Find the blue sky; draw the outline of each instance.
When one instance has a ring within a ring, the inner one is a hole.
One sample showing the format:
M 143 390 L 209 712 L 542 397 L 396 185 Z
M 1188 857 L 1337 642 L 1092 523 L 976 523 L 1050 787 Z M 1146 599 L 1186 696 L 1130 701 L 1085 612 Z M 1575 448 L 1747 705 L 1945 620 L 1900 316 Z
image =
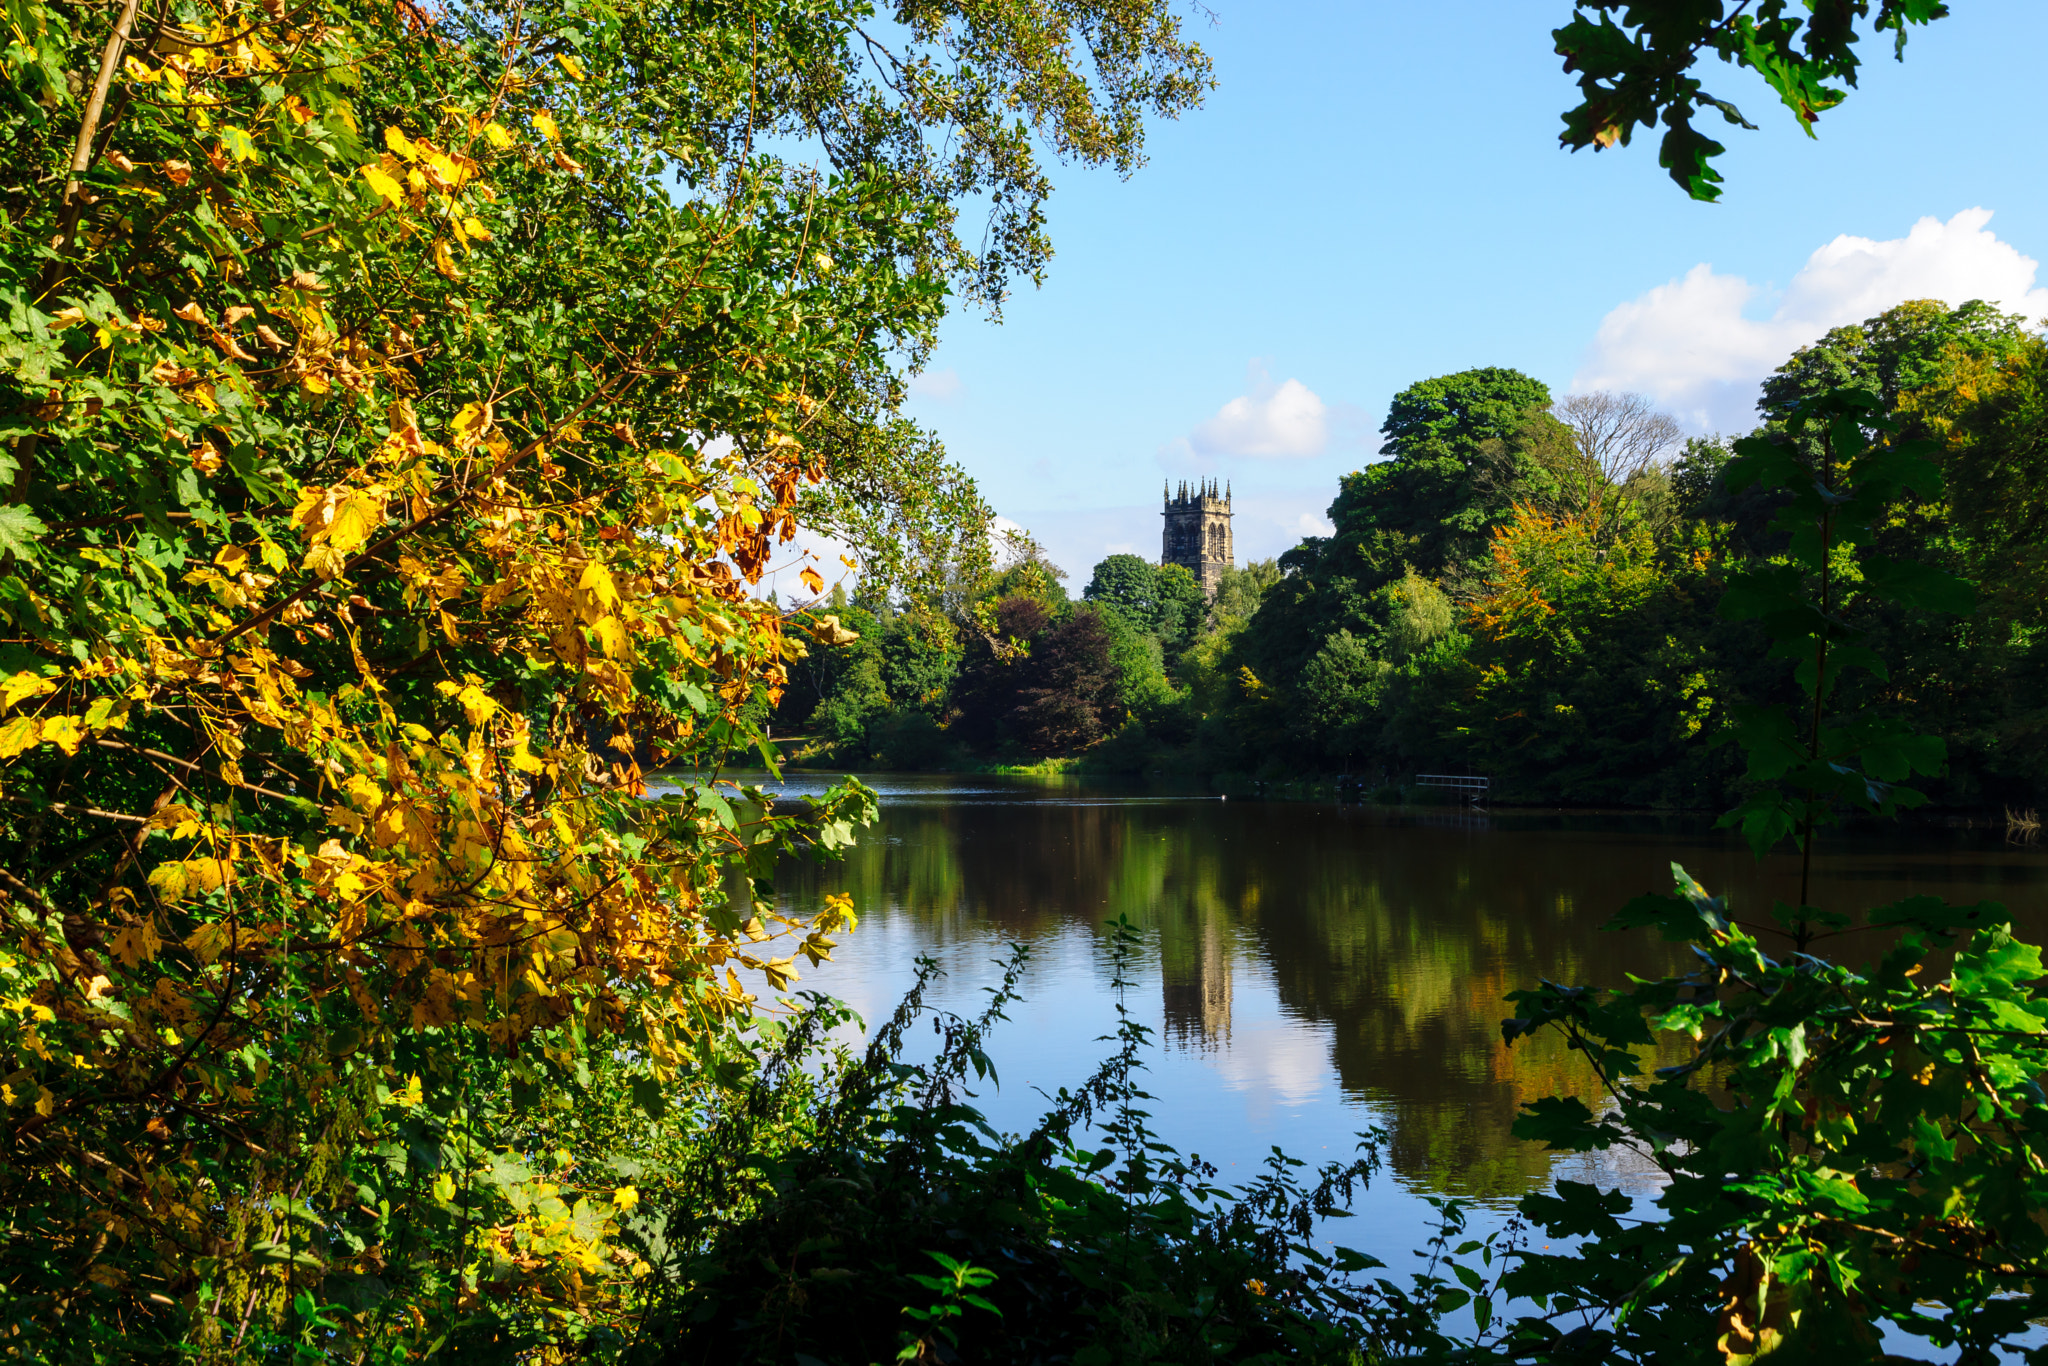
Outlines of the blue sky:
M 2048 252 L 2048 196 L 2036 143 L 2048 10 L 2039 0 L 1955 0 L 1956 15 L 1914 33 L 1903 66 L 1874 50 L 1860 89 L 1807 139 L 1755 78 L 1731 71 L 1707 88 L 1738 103 L 1762 131 L 1728 130 L 1723 203 L 1692 203 L 1657 168 L 1653 140 L 1596 155 L 1557 148 L 1558 115 L 1576 100 L 1547 34 L 1570 15 L 1566 0 L 1441 0 L 1425 3 L 1212 0 L 1217 21 L 1190 20 L 1214 59 L 1219 85 L 1202 111 L 1152 130 L 1148 165 L 1130 179 L 1066 168 L 1050 209 L 1056 256 L 1045 288 L 1019 290 L 998 326 L 965 309 L 951 318 L 911 404 L 1000 511 L 1044 541 L 1077 591 L 1100 556 L 1121 549 L 1157 557 L 1161 481 L 1213 474 L 1234 484 L 1239 560 L 1275 554 L 1318 525 L 1340 475 L 1372 458 L 1389 397 L 1417 379 L 1479 365 L 1513 365 L 1553 386 L 1646 391 L 1696 429 L 1740 426 L 1758 377 L 1818 331 L 1912 297 L 1996 297 L 2037 317 L 2048 313 L 2032 264 Z

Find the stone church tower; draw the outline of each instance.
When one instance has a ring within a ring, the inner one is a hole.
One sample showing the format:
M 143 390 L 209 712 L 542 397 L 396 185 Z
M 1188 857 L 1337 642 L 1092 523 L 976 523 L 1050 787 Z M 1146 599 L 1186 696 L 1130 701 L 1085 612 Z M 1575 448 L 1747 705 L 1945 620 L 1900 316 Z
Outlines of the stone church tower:
M 1234 564 L 1231 525 L 1231 496 L 1227 485 L 1219 494 L 1212 479 L 1193 486 L 1181 483 L 1177 496 L 1170 488 L 1165 495 L 1162 564 L 1178 564 L 1188 569 L 1211 598 L 1216 593 L 1224 568 Z

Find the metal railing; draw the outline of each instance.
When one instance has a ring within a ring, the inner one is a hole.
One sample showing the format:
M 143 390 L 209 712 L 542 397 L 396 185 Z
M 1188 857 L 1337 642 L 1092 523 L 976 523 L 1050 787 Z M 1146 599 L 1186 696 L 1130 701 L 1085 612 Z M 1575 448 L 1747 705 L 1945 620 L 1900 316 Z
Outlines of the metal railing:
M 1467 795 L 1470 802 L 1476 805 L 1486 800 L 1490 792 L 1490 777 L 1474 775 L 1425 774 L 1417 773 L 1416 780 L 1417 786 L 1443 788 L 1461 792 Z

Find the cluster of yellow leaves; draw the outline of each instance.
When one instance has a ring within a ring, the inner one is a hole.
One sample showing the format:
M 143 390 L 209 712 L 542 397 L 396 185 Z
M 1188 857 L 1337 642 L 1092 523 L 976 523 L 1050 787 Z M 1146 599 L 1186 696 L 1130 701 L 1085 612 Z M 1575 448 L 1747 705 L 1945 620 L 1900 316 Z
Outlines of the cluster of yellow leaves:
M 248 1108 L 257 1076 L 217 1057 L 286 1032 L 289 1014 L 250 1001 L 223 1026 L 208 1003 L 232 997 L 237 973 L 280 970 L 296 985 L 296 1008 L 341 996 L 369 1033 L 465 1027 L 501 1049 L 567 1023 L 600 1037 L 631 1021 L 660 1074 L 686 1065 L 695 1030 L 754 999 L 735 969 L 757 970 L 775 990 L 793 981 L 792 955 L 763 952 L 781 927 L 734 862 L 767 833 L 759 814 L 721 799 L 693 806 L 644 802 L 632 718 L 648 717 L 634 674 L 654 651 L 677 676 L 700 679 L 707 717 L 742 702 L 802 649 L 720 560 L 761 536 L 750 490 L 699 509 L 703 481 L 669 477 L 694 458 L 663 452 L 648 463 L 645 512 L 666 534 L 581 539 L 559 534 L 593 511 L 574 502 L 538 508 L 510 476 L 511 448 L 482 404 L 463 408 L 440 443 L 422 436 L 399 405 L 391 437 L 366 468 L 301 495 L 290 520 L 304 547 L 296 560 L 275 541 L 225 546 L 184 580 L 208 595 L 215 639 L 154 634 L 57 676 L 20 672 L 0 684 L 0 756 L 48 745 L 70 756 L 89 743 L 127 749 L 166 772 L 165 799 L 152 812 L 108 816 L 140 822 L 149 896 L 116 895 L 104 960 L 45 923 L 28 946 L 48 971 L 17 1012 L 9 1092 L 60 1122 L 70 1101 L 44 1084 L 66 1070 L 45 1037 L 51 1023 L 102 1041 L 78 1059 L 102 1074 L 140 1080 L 182 1057 L 184 1104 Z M 443 526 L 454 466 L 482 455 L 498 472 L 473 479 L 466 537 L 413 537 L 397 566 L 406 601 L 449 643 L 478 640 L 554 671 L 565 699 L 614 719 L 603 737 L 559 705 L 547 733 L 473 673 L 435 687 L 460 722 L 435 732 L 400 716 L 360 650 L 354 679 L 313 693 L 291 642 L 355 636 L 364 600 L 347 574 L 364 546 L 404 525 Z M 637 1270 L 604 1247 L 607 1224 L 588 1200 L 568 1205 L 538 1197 L 520 1225 L 489 1233 L 494 1278 L 527 1273 L 550 1295 L 581 1304 L 594 1274 Z M 200 761 L 135 749 L 119 737 L 130 721 L 169 709 L 194 719 L 209 741 Z M 328 833 L 314 844 L 255 834 L 238 812 L 281 805 L 319 808 Z M 855 916 L 843 898 L 802 934 L 798 952 L 817 963 Z M 319 779 L 269 788 L 242 771 L 251 751 L 300 756 L 291 769 Z M 190 1201 L 170 1191 L 131 1217 L 164 1218 Z M 321 1059 L 301 1083 L 325 1086 Z

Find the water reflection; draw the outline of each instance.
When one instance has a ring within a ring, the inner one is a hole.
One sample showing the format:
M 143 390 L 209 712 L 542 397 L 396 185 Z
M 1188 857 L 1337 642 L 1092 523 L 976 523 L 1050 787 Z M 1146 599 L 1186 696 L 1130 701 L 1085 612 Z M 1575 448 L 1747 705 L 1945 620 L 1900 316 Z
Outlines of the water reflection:
M 1393 1166 L 1409 1183 L 1474 1197 L 1510 1197 L 1549 1177 L 1551 1159 L 1508 1133 L 1520 1103 L 1537 1094 L 1570 1093 L 1598 1103 L 1584 1066 L 1548 1037 L 1507 1050 L 1498 1034 L 1505 993 L 1540 979 L 1608 984 L 1667 969 L 1673 950 L 1650 936 L 1597 930 L 1630 896 L 1667 886 L 1673 858 L 1757 917 L 1797 887 L 1790 860 L 1759 869 L 1739 847 L 1701 822 L 1633 816 L 1437 813 L 1192 798 L 1091 786 L 924 779 L 889 783 L 880 827 L 840 865 L 792 865 L 779 890 L 797 908 L 828 891 L 849 891 L 868 920 L 818 985 L 878 1001 L 915 951 L 966 961 L 964 950 L 1004 939 L 1041 945 L 1054 968 L 1032 985 L 1042 1011 L 1033 1036 L 1050 1042 L 1067 1017 L 1103 1013 L 1109 972 L 1101 947 L 1104 918 L 1125 914 L 1151 936 L 1143 983 L 1178 1081 L 1160 1093 L 1163 1128 L 1199 1148 L 1228 1147 L 1228 1134 L 1187 1134 L 1176 1111 L 1215 1127 L 1236 1122 L 1200 1088 L 1255 1086 L 1300 1110 L 1305 1132 L 1343 1132 L 1376 1118 L 1394 1133 Z M 1928 891 L 1958 899 L 1998 898 L 2038 926 L 2048 891 L 2048 855 L 2009 848 L 1982 830 L 1838 837 L 1820 860 L 1820 901 L 1847 909 Z

